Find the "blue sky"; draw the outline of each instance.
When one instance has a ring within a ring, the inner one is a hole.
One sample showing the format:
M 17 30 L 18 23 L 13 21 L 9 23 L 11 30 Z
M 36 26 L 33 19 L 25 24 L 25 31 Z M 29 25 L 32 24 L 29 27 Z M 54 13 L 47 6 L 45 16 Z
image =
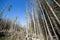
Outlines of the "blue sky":
M 4 0 L 0 0 L 0 11 L 3 7 L 4 8 L 4 4 L 6 7 L 3 13 L 3 15 L 2 17 L 4 18 L 8 18 L 12 20 L 15 20 L 16 15 L 18 18 L 17 20 L 20 24 L 25 25 L 26 23 L 25 19 L 26 13 L 26 1 L 27 1 L 29 6 L 29 0 Z M 10 11 L 8 11 L 8 7 L 11 3 L 12 7 Z M 7 15 L 7 16 L 4 15 L 8 14 Z

